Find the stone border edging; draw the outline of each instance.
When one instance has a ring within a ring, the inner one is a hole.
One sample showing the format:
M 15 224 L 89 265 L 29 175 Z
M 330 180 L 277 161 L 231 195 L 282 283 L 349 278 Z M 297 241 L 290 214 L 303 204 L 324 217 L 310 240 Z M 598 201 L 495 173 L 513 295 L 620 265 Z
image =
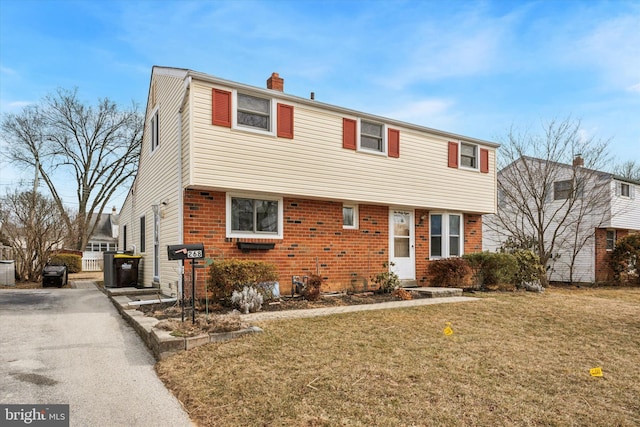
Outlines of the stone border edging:
M 160 321 L 155 318 L 146 316 L 140 311 L 132 308 L 126 309 L 129 299 L 125 296 L 109 296 L 114 305 L 124 319 L 129 323 L 142 339 L 158 361 L 162 360 L 171 355 L 203 345 L 214 342 L 221 342 L 231 340 L 250 333 L 260 333 L 264 331 L 261 328 L 254 326 L 237 331 L 203 334 L 191 337 L 176 337 L 171 335 L 169 331 L 159 329 L 154 326 Z

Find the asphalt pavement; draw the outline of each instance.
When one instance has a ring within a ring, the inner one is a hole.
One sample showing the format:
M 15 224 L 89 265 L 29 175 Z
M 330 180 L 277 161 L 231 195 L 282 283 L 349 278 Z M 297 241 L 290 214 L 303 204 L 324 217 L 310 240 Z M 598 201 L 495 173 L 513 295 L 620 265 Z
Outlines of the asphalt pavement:
M 89 282 L 81 282 L 78 289 L 62 289 L 0 290 L 0 404 L 70 404 L 70 426 L 148 427 L 167 426 L 178 427 L 192 425 L 181 405 L 156 376 L 154 369 L 155 360 L 137 334 L 120 316 L 107 297 Z

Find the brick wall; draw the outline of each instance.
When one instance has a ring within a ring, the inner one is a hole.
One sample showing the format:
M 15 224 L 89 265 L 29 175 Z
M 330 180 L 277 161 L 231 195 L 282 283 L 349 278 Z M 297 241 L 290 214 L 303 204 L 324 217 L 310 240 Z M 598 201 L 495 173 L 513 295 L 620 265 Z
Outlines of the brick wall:
M 194 190 L 186 190 L 184 201 L 184 243 L 204 243 L 206 257 L 214 259 L 241 259 L 260 260 L 275 263 L 279 271 L 281 294 L 290 292 L 291 276 L 319 273 L 325 281 L 324 290 L 337 290 L 371 288 L 370 277 L 384 269 L 383 264 L 388 262 L 389 228 L 389 208 L 385 206 L 359 205 L 359 228 L 354 230 L 342 228 L 342 203 L 304 199 L 283 198 L 283 239 L 270 239 L 226 238 L 225 207 L 226 193 Z M 416 277 L 419 285 L 429 285 L 426 275 L 429 253 L 429 211 L 417 209 L 415 213 Z M 481 251 L 481 215 L 465 215 L 464 238 L 464 252 Z M 275 249 L 243 251 L 237 248 L 237 241 L 249 242 L 274 243 Z M 203 295 L 206 270 L 201 264 L 197 274 L 198 295 Z M 185 269 L 185 280 L 187 293 L 191 269 L 189 264 Z
M 613 280 L 613 272 L 611 269 L 609 264 L 610 260 L 610 251 L 606 251 L 606 239 L 607 229 L 598 228 L 595 233 L 595 282 L 607 282 Z M 616 230 L 616 240 L 626 237 L 628 234 L 628 230 Z

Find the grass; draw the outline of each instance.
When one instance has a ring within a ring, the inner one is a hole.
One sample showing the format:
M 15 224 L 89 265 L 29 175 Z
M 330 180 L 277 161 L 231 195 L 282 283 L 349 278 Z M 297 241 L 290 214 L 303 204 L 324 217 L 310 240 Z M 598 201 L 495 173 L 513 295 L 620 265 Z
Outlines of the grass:
M 158 374 L 184 405 L 194 421 L 203 426 L 425 426 L 504 425 L 531 426 L 640 426 L 640 289 L 592 289 L 551 289 L 543 294 L 519 293 L 494 293 L 483 296 L 480 301 L 413 308 L 364 312 L 319 318 L 266 322 L 260 325 L 266 332 L 225 343 L 210 344 L 175 356 L 157 364 Z M 601 366 L 604 377 L 591 377 L 589 369 Z M 443 332 L 449 321 L 454 333 L 447 336 Z

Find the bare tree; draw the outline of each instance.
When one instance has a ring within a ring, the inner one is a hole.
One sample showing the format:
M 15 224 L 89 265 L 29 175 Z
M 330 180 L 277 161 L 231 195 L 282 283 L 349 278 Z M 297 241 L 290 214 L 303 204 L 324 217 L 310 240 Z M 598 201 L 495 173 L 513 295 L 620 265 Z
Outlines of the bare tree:
M 640 181 L 640 163 L 635 160 L 630 160 L 616 165 L 613 169 L 613 174 L 614 174 L 623 178 L 638 181 Z
M 94 231 L 96 225 L 95 216 L 103 212 L 114 192 L 123 186 L 136 173 L 143 128 L 143 118 L 135 104 L 128 110 L 122 110 L 113 102 L 108 99 L 101 99 L 95 108 L 82 103 L 78 98 L 76 89 L 72 91 L 60 89 L 55 94 L 45 97 L 39 105 L 26 107 L 21 113 L 4 115 L 0 124 L 0 133 L 8 148 L 7 156 L 12 162 L 33 167 L 46 184 L 59 213 L 71 236 L 77 236 L 71 244 L 74 249 L 83 250 Z M 60 186 L 70 184 L 60 182 L 61 178 L 69 174 L 74 177 L 78 206 L 76 215 L 69 214 L 59 193 Z
M 508 236 L 511 243 L 523 247 L 532 246 L 540 258 L 541 263 L 549 269 L 557 260 L 561 249 L 571 254 L 568 259 L 562 260 L 569 265 L 569 280 L 573 282 L 577 255 L 594 235 L 595 229 L 607 219 L 606 206 L 611 191 L 601 171 L 609 162 L 607 151 L 608 142 L 581 135 L 579 122 L 569 118 L 562 121 L 555 120 L 543 125 L 542 135 L 532 135 L 528 133 L 518 133 L 512 129 L 500 149 L 500 158 L 498 178 L 498 214 L 488 217 L 485 222 L 491 234 L 501 236 L 504 242 Z M 549 282 L 546 275 L 540 278 L 544 286 Z
M 16 269 L 20 277 L 24 280 L 36 281 L 40 279 L 41 273 L 53 250 L 58 248 L 66 235 L 65 225 L 60 222 L 55 202 L 51 199 L 45 197 L 41 194 L 30 191 L 24 192 L 15 191 L 6 195 L 0 204 L 0 225 L 2 234 L 13 249 L 13 253 L 16 259 Z

